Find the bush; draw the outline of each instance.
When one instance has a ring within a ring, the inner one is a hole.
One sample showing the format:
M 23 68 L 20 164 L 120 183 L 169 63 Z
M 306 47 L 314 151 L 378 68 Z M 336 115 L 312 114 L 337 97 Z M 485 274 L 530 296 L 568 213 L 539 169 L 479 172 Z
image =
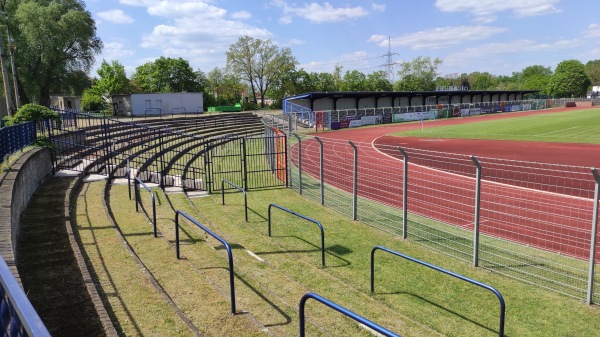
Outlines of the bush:
M 47 119 L 58 120 L 58 115 L 59 114 L 44 106 L 36 104 L 25 104 L 10 118 L 8 118 L 7 123 L 9 125 L 13 125 L 31 121 L 39 122 L 38 121 Z
M 81 107 L 83 111 L 94 112 L 103 111 L 107 109 L 107 103 L 101 95 L 96 94 L 89 91 L 85 91 L 82 96 L 81 103 Z

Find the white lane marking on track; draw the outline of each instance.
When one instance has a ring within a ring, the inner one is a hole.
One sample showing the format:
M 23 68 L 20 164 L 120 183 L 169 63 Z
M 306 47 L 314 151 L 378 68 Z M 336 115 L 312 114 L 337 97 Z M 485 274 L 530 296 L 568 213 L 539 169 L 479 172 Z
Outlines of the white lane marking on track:
M 501 186 L 501 187 L 519 189 L 525 191 L 533 192 L 553 196 L 557 196 L 574 199 L 575 200 L 592 201 L 592 199 L 575 196 L 572 196 L 563 194 L 540 190 L 519 186 L 491 181 L 483 179 L 481 181 L 491 184 Z M 409 164 L 431 170 L 436 171 L 457 177 L 459 177 L 462 179 L 475 180 L 475 177 L 470 177 L 450 172 L 448 172 L 425 166 L 412 163 Z M 374 150 L 383 155 L 396 160 L 403 161 L 402 159 L 394 157 L 383 152 L 378 149 L 375 145 L 376 140 L 386 135 L 382 135 L 375 138 L 371 141 L 371 146 Z

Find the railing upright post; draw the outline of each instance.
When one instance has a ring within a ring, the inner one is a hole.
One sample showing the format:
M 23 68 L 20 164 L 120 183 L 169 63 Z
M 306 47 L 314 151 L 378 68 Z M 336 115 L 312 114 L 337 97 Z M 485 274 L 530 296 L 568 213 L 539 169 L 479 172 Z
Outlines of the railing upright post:
M 403 185 L 402 196 L 403 202 L 402 200 L 403 226 L 403 239 L 407 239 L 407 208 L 408 202 L 407 204 L 408 176 L 408 156 L 406 152 L 400 146 L 399 149 L 403 156 Z
M 590 249 L 588 282 L 587 291 L 587 304 L 589 305 L 593 303 L 594 278 L 595 270 L 596 240 L 597 235 L 598 219 L 598 212 L 600 188 L 600 176 L 596 168 L 592 168 L 592 172 L 595 180 L 594 199 L 593 213 L 590 244 Z
M 357 210 L 358 206 L 357 202 L 358 200 L 357 196 L 358 190 L 358 150 L 356 146 L 352 141 L 348 141 L 348 142 L 352 147 L 354 151 L 353 170 L 353 202 L 352 206 L 353 210 L 353 220 L 357 220 Z
M 480 222 L 480 205 L 481 175 L 481 164 L 475 156 L 471 156 L 471 159 L 476 167 L 476 184 L 475 199 L 474 222 L 473 236 L 474 234 L 473 242 L 473 264 L 476 268 L 478 266 L 479 244 L 479 236 L 480 232 L 479 228 Z
M 176 256 L 179 261 L 180 258 L 180 252 L 179 233 L 179 212 L 176 212 L 175 215 L 175 233 L 176 251 Z
M 130 160 L 128 157 L 127 162 L 127 166 L 126 170 L 128 186 L 128 191 L 129 199 L 130 201 L 132 197 L 131 190 L 131 180 L 130 176 L 131 176 L 130 164 Z
M 319 144 L 319 168 L 320 190 L 320 199 L 321 205 L 325 205 L 324 184 L 324 149 L 322 140 L 318 137 L 315 137 L 315 140 L 317 140 Z
M 297 138 L 298 142 L 297 144 L 298 150 L 298 173 L 298 184 L 299 194 L 302 195 L 302 155 L 301 140 L 299 136 L 295 133 L 293 135 Z
M 136 179 L 134 182 L 134 193 L 135 199 L 136 213 L 139 212 L 138 200 L 139 198 L 139 189 L 138 182 Z

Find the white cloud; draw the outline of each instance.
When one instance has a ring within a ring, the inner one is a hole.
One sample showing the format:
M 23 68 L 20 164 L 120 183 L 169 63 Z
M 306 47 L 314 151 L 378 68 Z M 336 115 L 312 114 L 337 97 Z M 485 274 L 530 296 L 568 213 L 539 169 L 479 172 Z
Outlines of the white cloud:
M 361 6 L 349 7 L 335 7 L 326 1 L 322 4 L 314 2 L 300 6 L 289 5 L 283 0 L 273 0 L 270 4 L 283 10 L 283 16 L 291 17 L 285 20 L 286 24 L 290 22 L 293 15 L 297 16 L 309 21 L 316 23 L 338 22 L 367 16 L 369 12 Z
M 129 24 L 134 22 L 134 19 L 128 15 L 123 11 L 118 9 L 117 9 L 112 10 L 99 12 L 97 14 L 98 17 L 106 21 L 109 21 L 114 23 Z
M 377 4 L 373 3 L 372 6 L 372 8 L 374 11 L 383 12 L 386 10 L 386 5 L 384 4 Z
M 152 29 L 143 36 L 139 46 L 146 49 L 161 51 L 160 54 L 169 57 L 183 57 L 196 66 L 201 66 L 205 65 L 214 67 L 216 62 L 223 66 L 223 55 L 230 45 L 240 37 L 246 35 L 259 39 L 268 39 L 273 35 L 266 29 L 260 28 L 244 23 L 243 20 L 251 17 L 250 12 L 242 11 L 229 13 L 223 8 L 213 5 L 219 1 L 180 0 L 120 0 L 121 4 L 146 8 L 147 13 L 155 18 L 156 23 Z
M 585 36 L 588 37 L 593 38 L 600 37 L 600 24 L 590 24 L 587 31 L 585 32 Z
M 496 14 L 505 11 L 511 11 L 516 17 L 521 18 L 533 16 L 552 14 L 562 12 L 554 5 L 560 0 L 504 0 L 500 1 L 496 0 L 437 0 L 435 6 L 440 10 L 446 12 L 466 12 L 474 16 L 477 22 L 486 23 L 493 22 L 496 18 Z
M 247 19 L 251 18 L 252 14 L 246 11 L 237 11 L 239 12 L 234 12 L 231 17 L 234 19 Z
M 407 46 L 414 50 L 425 49 L 438 49 L 461 44 L 467 41 L 483 40 L 495 35 L 505 32 L 506 28 L 479 25 L 475 26 L 440 27 L 408 34 L 392 38 L 390 42 L 392 46 Z M 372 35 L 368 41 L 375 43 L 381 47 L 387 47 L 388 43 L 388 37 L 383 35 Z

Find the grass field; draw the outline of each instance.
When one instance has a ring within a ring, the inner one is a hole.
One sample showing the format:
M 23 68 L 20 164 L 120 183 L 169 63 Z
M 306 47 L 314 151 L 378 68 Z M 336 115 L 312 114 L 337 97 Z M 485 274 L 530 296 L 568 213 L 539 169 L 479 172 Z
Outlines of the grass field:
M 441 138 L 481 139 L 494 140 L 505 140 L 551 142 L 581 143 L 600 144 L 600 109 L 585 109 L 572 111 L 492 120 L 485 120 L 485 116 L 480 117 L 480 121 L 473 117 L 473 123 L 428 128 L 427 122 L 424 123 L 424 129 L 396 133 L 392 135 L 401 136 L 407 136 Z

